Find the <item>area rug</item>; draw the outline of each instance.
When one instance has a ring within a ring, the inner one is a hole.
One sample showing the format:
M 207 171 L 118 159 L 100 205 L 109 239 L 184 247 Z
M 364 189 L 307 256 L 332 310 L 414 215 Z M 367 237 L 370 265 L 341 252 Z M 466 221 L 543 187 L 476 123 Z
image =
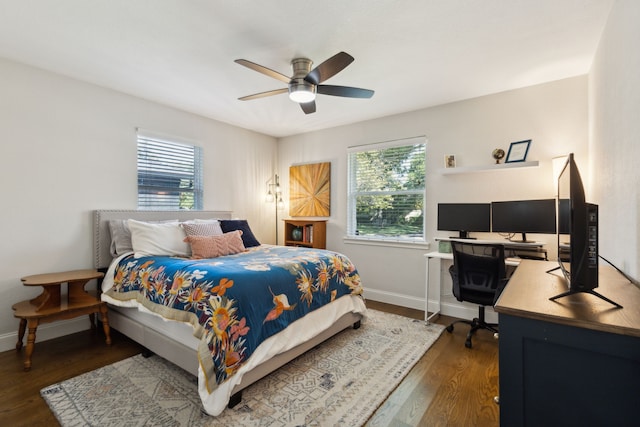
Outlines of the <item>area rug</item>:
M 442 333 L 443 326 L 369 309 L 359 329 L 349 328 L 292 361 L 244 390 L 241 403 L 232 409 L 226 409 L 219 417 L 211 417 L 202 412 L 197 389 L 197 378 L 178 367 L 157 356 L 146 358 L 138 355 L 42 389 L 41 394 L 62 426 L 327 426 L 359 426 L 364 424 L 398 385 L 414 365 Z

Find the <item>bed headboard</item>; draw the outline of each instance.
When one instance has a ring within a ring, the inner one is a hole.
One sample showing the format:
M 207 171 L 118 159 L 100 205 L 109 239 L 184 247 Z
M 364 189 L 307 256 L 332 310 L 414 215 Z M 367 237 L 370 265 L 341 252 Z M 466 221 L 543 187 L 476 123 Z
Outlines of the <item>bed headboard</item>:
M 131 219 L 142 221 L 151 221 L 177 219 L 181 221 L 196 219 L 206 219 L 210 218 L 223 219 L 231 219 L 231 211 L 198 211 L 184 210 L 162 211 L 140 210 L 94 210 L 94 265 L 96 269 L 107 268 L 112 261 L 112 257 L 110 252 L 111 236 L 109 228 L 109 221 Z

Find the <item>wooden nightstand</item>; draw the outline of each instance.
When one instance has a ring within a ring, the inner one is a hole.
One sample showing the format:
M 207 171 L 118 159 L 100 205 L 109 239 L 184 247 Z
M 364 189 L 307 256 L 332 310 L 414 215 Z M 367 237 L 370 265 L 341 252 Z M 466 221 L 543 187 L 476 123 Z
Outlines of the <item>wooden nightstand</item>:
M 101 313 L 103 327 L 107 344 L 111 345 L 110 330 L 108 322 L 107 305 L 96 297 L 85 291 L 84 287 L 90 280 L 104 277 L 103 273 L 92 270 L 77 270 L 73 271 L 35 275 L 21 278 L 24 286 L 43 286 L 43 293 L 31 300 L 19 302 L 13 305 L 14 316 L 20 320 L 16 350 L 22 350 L 24 332 L 28 326 L 27 346 L 25 351 L 24 370 L 28 371 L 31 367 L 31 357 L 34 349 L 36 330 L 39 324 L 73 318 L 81 315 L 88 314 L 91 322 L 91 328 L 95 329 L 95 313 Z M 61 287 L 64 282 L 68 284 L 66 301 L 61 301 Z
M 298 246 L 321 249 L 326 249 L 326 226 L 327 220 L 310 220 L 298 219 L 299 220 L 284 219 L 285 229 L 285 246 Z

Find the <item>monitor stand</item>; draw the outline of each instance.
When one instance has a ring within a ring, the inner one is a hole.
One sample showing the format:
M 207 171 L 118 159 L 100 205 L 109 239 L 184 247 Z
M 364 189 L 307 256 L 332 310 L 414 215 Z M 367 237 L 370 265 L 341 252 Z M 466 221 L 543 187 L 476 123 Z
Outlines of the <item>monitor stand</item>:
M 569 291 L 559 294 L 553 297 L 549 298 L 549 300 L 553 301 L 559 298 L 570 295 L 581 293 L 587 293 L 595 296 L 613 305 L 618 308 L 623 308 L 621 305 L 598 293 L 592 290 L 569 290 Z
M 552 297 L 548 299 L 554 302 L 554 300 L 565 296 L 582 292 L 589 293 L 610 303 L 618 308 L 623 308 L 622 306 L 609 299 L 598 293 L 592 290 L 578 291 L 572 290 L 568 291 Z M 608 260 L 600 255 L 598 256 L 609 264 L 615 269 L 624 277 L 631 282 L 639 286 L 633 279 Z M 546 271 L 546 273 L 551 273 L 559 269 L 561 270 L 563 269 L 559 266 Z
M 476 238 L 472 237 L 469 236 L 469 232 L 465 231 L 459 231 L 459 235 L 457 236 L 450 236 L 451 239 L 459 239 L 472 240 L 476 240 Z
M 536 243 L 535 241 L 529 240 L 526 239 L 526 233 L 523 232 L 522 235 L 522 240 L 516 240 L 510 239 L 508 240 L 514 243 Z

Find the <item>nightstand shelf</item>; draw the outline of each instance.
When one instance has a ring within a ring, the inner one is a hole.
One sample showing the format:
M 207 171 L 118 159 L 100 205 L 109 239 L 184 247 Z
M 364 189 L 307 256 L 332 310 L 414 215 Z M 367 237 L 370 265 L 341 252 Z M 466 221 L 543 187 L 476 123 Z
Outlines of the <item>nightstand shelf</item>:
M 285 246 L 296 246 L 322 249 L 326 249 L 326 220 L 290 220 L 284 220 Z
M 27 345 L 25 351 L 24 370 L 28 371 L 31 367 L 31 358 L 35 345 L 36 331 L 39 324 L 74 318 L 81 315 L 89 315 L 92 329 L 95 328 L 95 313 L 101 313 L 103 327 L 107 345 L 111 344 L 110 331 L 107 312 L 107 305 L 95 296 L 85 291 L 84 287 L 90 280 L 102 278 L 105 274 L 92 270 L 77 270 L 73 271 L 27 276 L 21 279 L 24 286 L 41 286 L 43 289 L 41 294 L 35 298 L 17 303 L 12 306 L 14 316 L 20 320 L 16 350 L 21 351 L 23 344 L 23 337 L 28 327 Z M 65 282 L 67 286 L 67 298 L 63 300 L 61 296 L 61 287 Z

